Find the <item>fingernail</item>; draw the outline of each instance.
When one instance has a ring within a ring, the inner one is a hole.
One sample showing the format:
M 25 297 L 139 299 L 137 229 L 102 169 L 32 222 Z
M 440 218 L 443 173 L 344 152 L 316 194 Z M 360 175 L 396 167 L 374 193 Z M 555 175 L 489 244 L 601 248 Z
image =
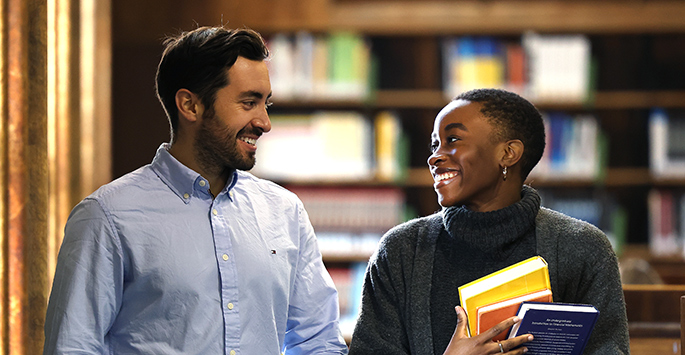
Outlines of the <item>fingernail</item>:
M 520 321 L 520 317 L 516 316 L 514 319 L 515 322 L 519 322 Z
M 529 335 L 528 338 L 529 341 L 532 341 L 534 337 L 531 335 Z
M 529 352 L 528 351 L 528 349 L 527 348 L 523 348 L 523 353 Z

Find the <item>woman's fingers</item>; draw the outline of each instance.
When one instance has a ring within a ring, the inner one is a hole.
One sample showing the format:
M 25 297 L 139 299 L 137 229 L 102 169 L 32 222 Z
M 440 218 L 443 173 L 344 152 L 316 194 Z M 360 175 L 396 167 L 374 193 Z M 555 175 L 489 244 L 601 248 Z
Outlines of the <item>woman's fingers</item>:
M 467 319 L 466 314 L 463 308 L 459 306 L 455 306 L 455 311 L 457 314 L 457 325 L 454 332 L 453 337 L 461 337 L 465 338 L 468 337 L 467 328 L 466 329 L 467 323 Z
M 529 334 L 525 334 L 520 336 L 499 342 L 493 342 L 496 347 L 495 351 L 498 352 L 513 355 L 523 354 L 528 350 L 524 347 L 519 346 L 534 339 L 533 336 Z M 519 317 L 515 316 L 507 319 L 501 322 L 482 334 L 486 339 L 492 341 L 493 338 L 504 331 L 508 330 L 512 326 L 520 321 Z
M 502 332 L 507 330 L 512 326 L 520 321 L 520 318 L 516 316 L 505 319 L 504 321 L 503 321 L 494 326 L 487 331 L 485 332 L 486 336 L 490 338 L 491 339 L 493 338 Z
M 523 334 L 525 335 L 518 336 L 514 338 L 506 340 L 501 342 L 505 353 L 514 355 L 515 354 L 522 354 L 528 350 L 524 347 L 526 346 L 520 347 L 523 343 L 524 344 L 533 340 L 533 335 L 529 334 Z

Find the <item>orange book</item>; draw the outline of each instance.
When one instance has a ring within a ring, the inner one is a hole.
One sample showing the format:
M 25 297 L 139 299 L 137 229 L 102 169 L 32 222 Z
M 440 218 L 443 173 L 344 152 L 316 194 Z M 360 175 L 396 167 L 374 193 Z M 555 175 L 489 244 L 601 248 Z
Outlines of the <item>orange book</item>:
M 522 302 L 526 301 L 543 302 L 552 302 L 552 292 L 548 289 L 530 293 L 498 302 L 483 306 L 477 308 L 477 334 L 484 332 L 491 328 L 500 322 L 508 318 L 516 315 Z M 492 339 L 495 340 L 505 340 L 508 332 L 505 330 Z
M 468 320 L 468 332 L 469 336 L 477 334 L 477 308 L 530 293 L 551 288 L 547 263 L 541 256 L 535 256 L 490 274 L 461 286 L 458 289 L 461 305 L 466 312 Z

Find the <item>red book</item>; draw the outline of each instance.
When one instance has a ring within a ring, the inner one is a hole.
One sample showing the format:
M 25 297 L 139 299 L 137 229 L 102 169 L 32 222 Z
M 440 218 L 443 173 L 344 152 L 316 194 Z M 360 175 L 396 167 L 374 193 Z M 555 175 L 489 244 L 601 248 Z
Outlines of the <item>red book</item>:
M 552 293 L 549 289 L 545 289 L 497 302 L 483 306 L 477 308 L 477 335 L 486 331 L 502 321 L 517 314 L 520 304 L 525 301 L 544 302 L 552 302 Z M 505 330 L 492 339 L 494 340 L 505 340 L 508 332 Z

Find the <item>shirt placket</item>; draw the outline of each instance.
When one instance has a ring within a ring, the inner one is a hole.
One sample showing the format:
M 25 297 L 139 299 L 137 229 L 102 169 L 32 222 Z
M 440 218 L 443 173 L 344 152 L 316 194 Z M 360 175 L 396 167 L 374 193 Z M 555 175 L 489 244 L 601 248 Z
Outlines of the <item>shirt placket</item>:
M 231 238 L 233 231 L 228 219 L 223 213 L 227 209 L 222 207 L 229 203 L 232 203 L 227 194 L 220 194 L 212 203 L 210 211 L 216 256 L 219 268 L 219 272 L 221 287 L 221 292 L 222 308 L 224 323 L 225 353 L 229 355 L 235 355 L 240 354 L 239 344 L 241 331 L 239 313 L 239 300 L 237 272 L 233 250 L 231 243 Z

